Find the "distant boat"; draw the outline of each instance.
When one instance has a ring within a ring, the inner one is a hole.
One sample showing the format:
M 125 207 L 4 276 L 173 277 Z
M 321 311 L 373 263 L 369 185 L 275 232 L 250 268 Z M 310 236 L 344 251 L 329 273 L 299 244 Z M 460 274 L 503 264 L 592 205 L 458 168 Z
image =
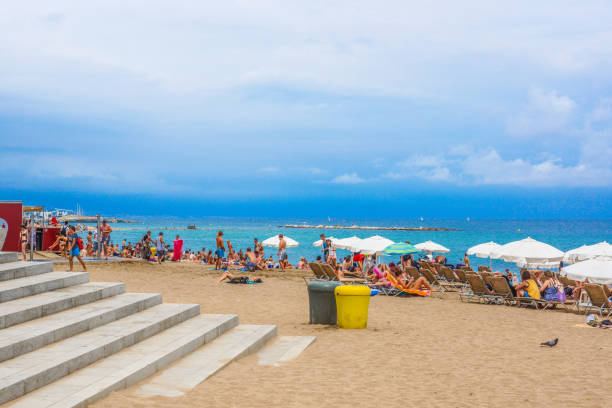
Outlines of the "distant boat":
M 189 225 L 188 224 L 187 229 L 191 230 L 195 230 L 196 229 L 196 225 Z

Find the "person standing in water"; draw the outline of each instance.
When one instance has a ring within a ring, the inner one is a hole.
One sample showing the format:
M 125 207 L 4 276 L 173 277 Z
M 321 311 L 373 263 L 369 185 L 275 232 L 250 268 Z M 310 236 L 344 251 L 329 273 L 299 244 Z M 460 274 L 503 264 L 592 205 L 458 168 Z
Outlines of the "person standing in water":
M 278 258 L 279 264 L 281 269 L 284 271 L 286 259 L 287 259 L 286 246 L 286 242 L 284 239 L 283 234 L 279 234 L 279 241 Z
M 216 248 L 217 248 L 215 252 L 216 256 L 215 269 L 221 269 L 221 266 L 224 256 L 225 249 L 223 239 L 223 231 L 218 231 L 216 238 Z
M 87 271 L 85 264 L 80 255 L 80 246 L 82 246 L 82 241 L 80 242 L 74 226 L 70 226 L 68 230 L 68 244 L 67 244 L 69 252 L 69 269 L 72 273 L 73 267 L 73 257 L 76 257 L 83 267 L 83 271 Z

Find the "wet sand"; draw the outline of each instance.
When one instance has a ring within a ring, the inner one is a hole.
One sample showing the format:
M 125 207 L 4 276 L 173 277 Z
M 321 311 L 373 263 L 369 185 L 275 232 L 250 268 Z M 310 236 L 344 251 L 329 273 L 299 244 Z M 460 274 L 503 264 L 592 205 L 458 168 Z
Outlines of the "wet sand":
M 254 354 L 233 363 L 182 397 L 172 398 L 160 397 L 142 398 L 133 394 L 135 387 L 115 392 L 92 406 L 97 407 L 283 407 L 346 406 L 369 407 L 374 405 L 395 406 L 474 407 L 497 406 L 563 406 L 602 407 L 611 405 L 607 388 L 612 382 L 611 365 L 612 331 L 579 327 L 586 316 L 557 311 L 540 311 L 500 306 L 461 303 L 453 293 L 440 300 L 435 298 L 395 298 L 380 296 L 371 299 L 368 329 L 353 331 L 308 324 L 308 298 L 301 272 L 264 273 L 264 284 L 254 285 L 215 284 L 217 273 L 191 263 L 159 265 L 114 263 L 89 266 L 93 281 L 124 281 L 129 292 L 162 292 L 165 302 L 200 303 L 202 313 L 238 313 L 241 323 L 278 325 L 279 335 L 315 335 L 318 339 L 298 359 L 277 367 L 260 367 Z M 541 348 L 539 343 L 557 337 L 561 340 L 555 348 Z M 65 265 L 55 265 L 56 270 L 65 270 Z

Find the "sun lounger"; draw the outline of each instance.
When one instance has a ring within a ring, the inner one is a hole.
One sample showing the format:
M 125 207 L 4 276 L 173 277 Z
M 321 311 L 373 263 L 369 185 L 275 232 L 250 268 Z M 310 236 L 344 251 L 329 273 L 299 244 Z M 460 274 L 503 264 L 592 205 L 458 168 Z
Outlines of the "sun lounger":
M 417 279 L 421 276 L 417 268 L 413 267 L 406 267 L 405 270 L 406 273 L 412 278 L 416 280 Z
M 341 282 L 347 282 L 356 283 L 354 282 L 364 283 L 367 281 L 360 276 L 354 276 L 350 277 L 338 278 L 334 269 L 331 265 L 327 264 L 319 264 L 320 269 L 323 271 L 328 278 L 328 280 L 337 280 Z
M 479 265 L 478 268 L 478 272 L 487 271 L 491 271 L 489 267 L 484 265 Z
M 550 302 L 529 297 L 515 297 L 511 290 L 506 279 L 502 277 L 492 277 L 491 281 L 495 295 L 499 296 L 503 301 L 505 303 L 509 305 L 526 306 L 533 306 L 537 309 L 544 306 L 545 304 Z
M 414 290 L 410 290 L 402 288 L 399 284 L 397 280 L 390 272 L 386 272 L 387 280 L 391 283 L 393 291 L 388 291 L 390 292 L 385 294 L 391 294 L 396 296 L 409 295 L 425 297 L 430 295 L 429 291 Z
M 311 280 L 313 279 L 318 280 L 329 280 L 328 276 L 325 273 L 320 267 L 321 264 L 313 262 L 312 262 L 308 264 L 310 268 L 313 272 L 314 278 L 311 277 L 305 277 L 304 279 L 307 280 L 307 278 Z
M 464 290 L 459 293 L 460 299 L 461 301 L 468 300 L 476 300 L 480 303 L 484 302 L 489 303 L 496 301 L 496 297 L 492 295 L 482 279 L 479 275 L 475 274 L 467 274 L 466 278 L 469 284 L 469 289 L 465 288 Z
M 464 284 L 458 280 L 453 271 L 449 268 L 445 266 L 441 266 L 440 269 L 441 273 L 445 280 L 448 284 L 457 288 L 460 288 L 464 286 Z
M 421 272 L 425 278 L 429 281 L 430 285 L 439 289 L 439 293 L 440 293 L 439 297 L 441 297 L 447 289 L 448 290 L 453 289 L 453 287 L 445 282 L 440 280 L 434 275 L 432 271 L 427 268 L 421 268 Z
M 597 284 L 589 283 L 585 283 L 585 289 L 591 301 L 591 305 L 586 307 L 589 309 L 595 309 L 602 316 L 609 317 L 612 313 L 612 304 L 607 296 L 604 289 L 601 285 Z
M 469 283 L 467 279 L 467 274 L 466 270 L 462 269 L 455 269 L 455 274 L 460 282 L 464 284 L 465 287 L 469 286 Z

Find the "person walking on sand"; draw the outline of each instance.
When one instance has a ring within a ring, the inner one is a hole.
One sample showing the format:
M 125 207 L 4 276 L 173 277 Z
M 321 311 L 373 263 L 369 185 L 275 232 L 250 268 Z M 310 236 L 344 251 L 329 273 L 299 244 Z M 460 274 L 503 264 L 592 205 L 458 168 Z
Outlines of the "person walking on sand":
M 156 241 L 156 253 L 158 264 L 162 264 L 160 263 L 164 260 L 165 250 L 165 242 L 163 238 L 163 232 L 160 232 L 158 237 Z
M 223 239 L 223 231 L 218 231 L 216 238 L 216 249 L 215 254 L 216 256 L 215 269 L 221 269 L 221 267 L 224 256 L 225 249 Z
M 83 271 L 87 271 L 85 264 L 83 260 L 80 255 L 80 251 L 82 248 L 83 244 L 77 234 L 74 226 L 70 226 L 68 232 L 68 242 L 67 246 L 69 247 L 69 269 L 71 273 L 73 269 L 73 257 L 76 257 L 83 267 Z
M 102 226 L 100 228 L 104 254 L 105 256 L 105 260 L 108 260 L 108 249 L 107 249 L 110 242 L 110 235 L 112 231 L 112 228 L 107 224 L 107 220 L 103 220 Z
M 287 258 L 286 247 L 286 242 L 284 239 L 283 234 L 279 234 L 279 243 L 278 256 L 278 260 L 280 268 L 284 271 L 285 267 L 285 263 Z

